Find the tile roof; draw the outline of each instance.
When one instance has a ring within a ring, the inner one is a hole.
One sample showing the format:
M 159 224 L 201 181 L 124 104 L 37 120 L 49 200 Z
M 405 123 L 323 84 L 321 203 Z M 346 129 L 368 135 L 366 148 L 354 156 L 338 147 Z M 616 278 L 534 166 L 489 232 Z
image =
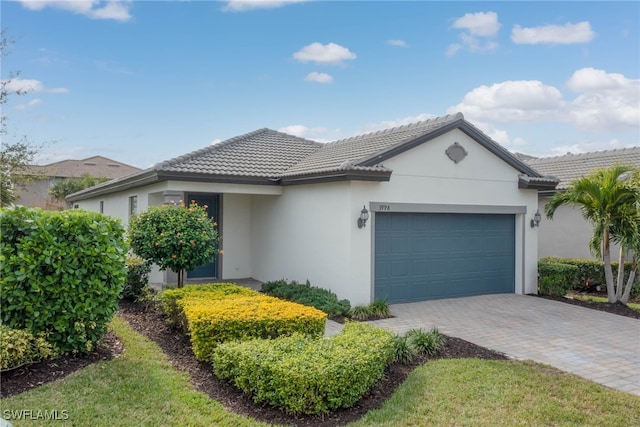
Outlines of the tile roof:
M 520 172 L 521 177 L 540 178 L 532 180 L 519 180 L 522 188 L 548 188 L 555 186 L 556 180 L 542 177 L 528 165 L 520 160 L 464 119 L 462 112 L 416 123 L 344 139 L 325 144 L 312 141 L 265 128 L 226 140 L 222 142 L 155 165 L 151 168 L 128 177 L 113 180 L 68 196 L 70 201 L 168 179 L 290 185 L 317 180 L 351 179 L 385 181 L 389 179 L 392 171 L 383 165 L 383 161 L 454 128 L 460 129 Z
M 365 165 L 366 162 L 378 154 L 411 141 L 418 137 L 434 131 L 458 120 L 463 120 L 462 114 L 458 113 L 394 128 L 357 136 L 332 142 L 327 144 L 287 170 L 283 175 L 284 177 L 340 170 L 386 170 L 382 165 Z
M 592 171 L 599 168 L 606 168 L 618 164 L 628 164 L 640 167 L 640 147 L 631 147 L 627 148 L 577 154 L 570 154 L 554 157 L 527 159 L 523 161 L 543 175 L 555 176 L 561 180 L 556 189 L 560 190 L 566 189 L 569 183 L 573 180 L 588 174 Z
M 305 157 L 319 149 L 323 144 L 264 128 L 250 133 L 232 138 L 222 142 L 158 164 L 152 168 L 158 171 L 190 173 L 214 175 L 259 177 L 276 179 L 285 171 Z

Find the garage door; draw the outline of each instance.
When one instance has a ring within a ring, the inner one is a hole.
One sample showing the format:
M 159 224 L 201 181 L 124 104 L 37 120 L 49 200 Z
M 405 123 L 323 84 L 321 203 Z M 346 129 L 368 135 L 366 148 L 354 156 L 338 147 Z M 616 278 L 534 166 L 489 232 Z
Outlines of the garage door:
M 477 214 L 376 213 L 375 224 L 375 298 L 394 303 L 498 293 L 513 293 L 515 285 L 515 215 Z

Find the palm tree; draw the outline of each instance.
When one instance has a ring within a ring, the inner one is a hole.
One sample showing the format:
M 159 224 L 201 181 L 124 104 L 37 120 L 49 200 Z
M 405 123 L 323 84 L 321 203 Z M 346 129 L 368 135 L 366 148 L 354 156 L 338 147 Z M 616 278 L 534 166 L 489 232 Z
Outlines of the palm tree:
M 603 258 L 607 288 L 608 302 L 614 303 L 622 299 L 623 274 L 624 264 L 620 262 L 618 280 L 614 281 L 611 263 L 610 245 L 612 241 L 620 243 L 623 256 L 626 249 L 635 251 L 640 240 L 638 233 L 638 206 L 640 198 L 640 188 L 637 177 L 640 170 L 631 166 L 617 165 L 607 169 L 599 169 L 584 177 L 575 180 L 570 183 L 566 191 L 557 193 L 548 201 L 545 207 L 545 213 L 550 220 L 558 208 L 563 205 L 575 206 L 580 208 L 584 218 L 595 227 L 589 245 L 593 253 Z

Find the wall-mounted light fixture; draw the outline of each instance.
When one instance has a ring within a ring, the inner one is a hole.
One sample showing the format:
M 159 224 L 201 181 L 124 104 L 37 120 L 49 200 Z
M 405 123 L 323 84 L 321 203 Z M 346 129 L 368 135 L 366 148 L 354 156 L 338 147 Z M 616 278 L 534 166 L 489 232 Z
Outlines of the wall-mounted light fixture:
M 366 223 L 369 218 L 369 213 L 365 206 L 364 205 L 362 210 L 361 210 L 359 218 L 357 220 L 357 224 L 358 228 L 362 228 L 366 226 Z
M 530 222 L 530 224 L 531 228 L 538 227 L 540 223 L 542 218 L 540 213 L 539 210 L 537 210 Z

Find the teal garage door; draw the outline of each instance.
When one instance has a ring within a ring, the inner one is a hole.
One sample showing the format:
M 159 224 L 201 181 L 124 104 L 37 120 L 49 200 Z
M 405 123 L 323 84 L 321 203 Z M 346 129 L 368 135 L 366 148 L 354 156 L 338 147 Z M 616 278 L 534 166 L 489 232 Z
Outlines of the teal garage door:
M 375 213 L 375 299 L 386 300 L 390 303 L 395 303 L 499 293 L 513 293 L 515 288 L 515 216 L 498 214 L 388 213 Z

